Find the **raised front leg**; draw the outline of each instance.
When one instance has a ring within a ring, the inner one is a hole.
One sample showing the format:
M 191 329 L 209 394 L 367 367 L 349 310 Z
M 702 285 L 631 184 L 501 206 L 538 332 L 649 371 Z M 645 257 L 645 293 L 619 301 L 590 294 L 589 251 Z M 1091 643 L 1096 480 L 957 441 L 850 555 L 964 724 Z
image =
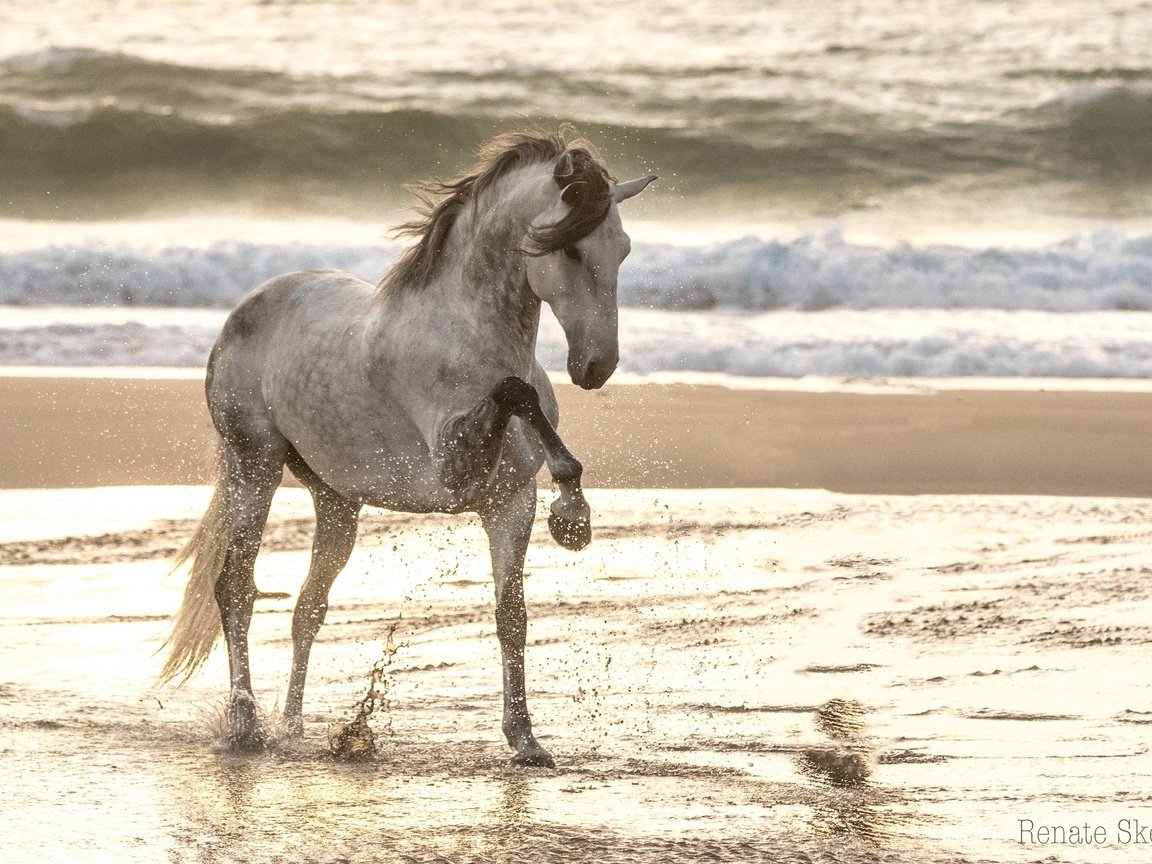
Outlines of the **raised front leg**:
M 469 411 L 451 417 L 440 431 L 435 450 L 439 478 L 445 487 L 468 501 L 473 500 L 478 492 L 486 487 L 500 457 L 504 432 L 513 413 L 513 407 L 504 397 L 499 386 Z
M 523 590 L 523 566 L 535 512 L 536 484 L 533 480 L 501 506 L 480 514 L 489 539 L 496 598 L 497 633 L 501 648 L 503 672 L 503 732 L 510 746 L 515 749 L 514 763 L 532 766 L 554 767 L 553 756 L 537 742 L 533 732 L 526 699 L 524 662 L 527 622 Z
M 560 496 L 550 507 L 549 528 L 555 540 L 567 549 L 578 550 L 584 548 L 591 540 L 590 509 L 581 489 L 582 466 L 566 447 L 541 408 L 537 391 L 521 378 L 507 377 L 495 387 L 490 395 L 471 411 L 453 418 L 446 424 L 439 437 L 437 452 L 441 482 L 452 491 L 460 493 L 470 500 L 473 492 L 486 484 L 499 458 L 503 433 L 511 416 L 519 416 L 535 431 L 543 447 L 550 474 L 560 488 Z

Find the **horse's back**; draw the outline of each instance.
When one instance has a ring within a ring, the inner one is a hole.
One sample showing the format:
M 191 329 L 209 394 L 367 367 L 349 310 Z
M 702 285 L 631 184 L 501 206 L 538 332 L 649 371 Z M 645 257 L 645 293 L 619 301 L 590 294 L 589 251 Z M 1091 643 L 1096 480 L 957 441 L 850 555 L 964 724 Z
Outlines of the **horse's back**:
M 377 355 L 366 347 L 376 332 L 367 329 L 378 309 L 374 304 L 375 286 L 341 271 L 308 271 L 276 277 L 249 294 L 230 315 L 214 350 L 210 365 L 209 406 L 218 429 L 228 438 L 227 426 L 236 429 L 244 437 L 278 442 L 285 453 L 290 446 L 315 474 L 347 498 L 399 509 L 442 509 L 447 503 L 431 469 L 426 436 L 420 431 L 405 403 L 368 368 Z
M 273 426 L 270 414 L 273 404 L 271 389 L 277 376 L 300 366 L 304 357 L 338 357 L 337 348 L 347 349 L 348 329 L 356 323 L 358 311 L 368 307 L 373 287 L 351 274 L 338 271 L 315 270 L 289 273 L 271 279 L 249 293 L 228 316 L 210 355 L 206 387 L 210 412 L 219 431 L 227 438 L 230 432 L 250 436 Z
M 276 336 L 285 326 L 319 324 L 337 316 L 346 317 L 359 306 L 367 307 L 374 287 L 352 274 L 334 270 L 311 270 L 283 274 L 264 283 L 245 296 L 227 317 L 213 355 L 223 350 L 255 350 L 260 342 Z

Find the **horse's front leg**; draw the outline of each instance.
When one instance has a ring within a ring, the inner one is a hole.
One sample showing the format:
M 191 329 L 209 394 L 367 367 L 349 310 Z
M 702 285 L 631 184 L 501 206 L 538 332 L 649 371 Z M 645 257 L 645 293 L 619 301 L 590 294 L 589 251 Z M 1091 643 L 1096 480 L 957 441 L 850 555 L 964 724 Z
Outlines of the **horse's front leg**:
M 467 501 L 473 500 L 477 492 L 486 487 L 500 456 L 504 432 L 512 415 L 511 407 L 502 399 L 496 390 L 468 411 L 451 417 L 440 430 L 435 448 L 435 457 L 439 478 L 446 488 Z
M 536 483 L 532 480 L 503 504 L 483 511 L 480 515 L 489 539 L 496 598 L 497 633 L 501 649 L 503 672 L 503 732 L 510 746 L 516 750 L 514 763 L 532 766 L 554 767 L 554 760 L 550 753 L 538 743 L 533 733 L 526 698 L 524 664 L 527 622 L 523 590 L 523 567 L 535 513 Z
M 582 465 L 567 448 L 554 427 L 543 411 L 536 389 L 520 378 L 506 378 L 497 389 L 506 402 L 513 406 L 513 411 L 534 429 L 542 445 L 550 474 L 560 489 L 559 497 L 550 504 L 548 523 L 550 533 L 559 544 L 574 551 L 584 548 L 591 540 L 590 508 L 583 494 L 581 483 Z
M 560 497 L 550 506 L 549 529 L 555 540 L 566 548 L 580 550 L 591 540 L 590 510 L 581 488 L 582 466 L 566 447 L 542 409 L 536 389 L 520 378 L 508 377 L 499 383 L 488 396 L 469 412 L 452 417 L 440 432 L 436 448 L 440 480 L 449 489 L 472 501 L 475 491 L 485 486 L 499 458 L 504 431 L 510 418 L 517 415 L 534 430 L 543 448 L 550 473 L 560 488 Z

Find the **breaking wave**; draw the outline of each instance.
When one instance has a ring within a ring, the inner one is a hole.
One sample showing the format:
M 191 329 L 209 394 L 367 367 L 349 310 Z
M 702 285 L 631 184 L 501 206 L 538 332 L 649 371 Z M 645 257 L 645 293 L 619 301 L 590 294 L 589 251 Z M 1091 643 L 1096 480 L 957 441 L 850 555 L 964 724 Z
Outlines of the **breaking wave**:
M 848 243 L 835 228 L 821 234 L 788 241 L 749 238 L 701 246 L 638 244 L 620 272 L 620 301 L 623 306 L 668 310 L 726 309 L 744 311 L 850 309 L 989 309 L 1076 312 L 1111 310 L 1152 310 L 1152 236 L 1131 237 L 1110 228 L 1038 248 L 970 248 L 944 245 L 883 247 Z M 344 269 L 376 282 L 399 250 L 397 245 L 359 246 L 254 243 L 227 241 L 201 247 L 166 247 L 153 250 L 98 246 L 57 246 L 0 254 L 0 305 L 137 306 L 228 308 L 263 280 L 287 271 L 318 268 Z

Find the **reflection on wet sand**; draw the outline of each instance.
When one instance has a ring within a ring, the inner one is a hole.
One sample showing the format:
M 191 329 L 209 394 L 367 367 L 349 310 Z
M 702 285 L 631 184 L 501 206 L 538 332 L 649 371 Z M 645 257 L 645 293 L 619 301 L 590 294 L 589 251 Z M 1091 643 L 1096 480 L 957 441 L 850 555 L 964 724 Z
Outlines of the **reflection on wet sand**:
M 808 748 L 797 759 L 799 770 L 814 781 L 841 790 L 841 794 L 816 804 L 813 809 L 813 833 L 835 836 L 847 835 L 879 846 L 899 838 L 900 819 L 894 806 L 901 796 L 884 789 L 872 776 L 877 754 L 875 745 L 867 739 L 866 708 L 854 699 L 833 698 L 818 708 L 813 717 L 816 729 L 828 737 L 831 746 Z M 905 819 L 914 819 L 913 814 L 905 814 Z

